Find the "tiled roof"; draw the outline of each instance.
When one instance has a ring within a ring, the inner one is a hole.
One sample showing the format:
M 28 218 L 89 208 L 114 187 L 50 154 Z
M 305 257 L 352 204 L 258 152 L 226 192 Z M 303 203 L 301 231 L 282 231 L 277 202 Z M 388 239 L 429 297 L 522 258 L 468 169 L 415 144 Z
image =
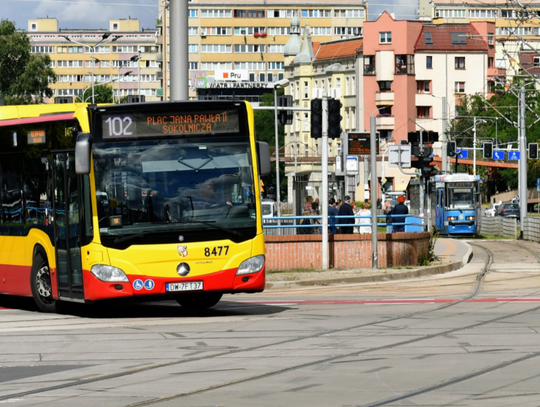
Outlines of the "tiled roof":
M 359 49 L 361 49 L 363 44 L 363 39 L 346 39 L 348 40 L 333 41 L 331 42 L 321 43 L 319 47 L 315 51 L 315 57 L 316 61 L 330 60 L 351 57 L 353 57 L 357 55 Z
M 415 49 L 419 51 L 425 51 L 429 50 L 438 51 L 487 51 L 486 39 L 482 37 L 475 28 L 468 24 L 446 24 L 438 26 L 424 25 L 422 32 L 417 40 Z M 428 40 L 431 35 L 431 41 Z

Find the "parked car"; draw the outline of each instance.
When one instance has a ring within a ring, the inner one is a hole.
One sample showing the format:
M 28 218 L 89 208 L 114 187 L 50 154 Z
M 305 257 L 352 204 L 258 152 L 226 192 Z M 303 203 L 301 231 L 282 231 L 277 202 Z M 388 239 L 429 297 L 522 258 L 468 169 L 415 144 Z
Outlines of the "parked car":
M 520 219 L 520 209 L 519 204 L 511 203 L 502 203 L 497 210 L 496 215 L 504 217 Z
M 502 203 L 500 200 L 498 203 L 491 204 L 488 208 L 485 209 L 484 215 L 487 217 L 492 217 L 496 216 L 496 212 L 498 208 Z

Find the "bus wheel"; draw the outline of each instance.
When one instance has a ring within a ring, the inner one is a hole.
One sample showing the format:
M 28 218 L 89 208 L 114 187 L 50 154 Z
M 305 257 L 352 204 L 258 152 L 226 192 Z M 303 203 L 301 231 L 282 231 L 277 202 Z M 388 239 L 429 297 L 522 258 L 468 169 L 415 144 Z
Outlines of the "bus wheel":
M 56 312 L 56 300 L 53 299 L 50 271 L 49 266 L 43 255 L 38 253 L 34 260 L 31 273 L 31 287 L 34 300 L 38 307 L 43 312 Z
M 204 292 L 200 293 L 188 293 L 180 295 L 176 297 L 177 302 L 185 309 L 194 311 L 199 310 L 204 310 L 212 307 L 218 303 L 221 299 L 223 294 L 220 292 Z

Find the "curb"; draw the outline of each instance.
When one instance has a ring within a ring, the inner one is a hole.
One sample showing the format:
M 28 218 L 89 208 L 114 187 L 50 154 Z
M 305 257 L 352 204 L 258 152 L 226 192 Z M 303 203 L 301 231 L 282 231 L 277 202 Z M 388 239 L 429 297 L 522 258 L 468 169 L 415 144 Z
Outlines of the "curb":
M 446 273 L 460 269 L 470 261 L 472 257 L 472 247 L 467 243 L 467 250 L 460 261 L 455 261 L 440 265 L 430 266 L 410 270 L 394 272 L 386 274 L 373 274 L 358 276 L 346 277 L 323 278 L 308 280 L 285 281 L 266 282 L 266 290 L 297 287 L 316 286 L 325 286 L 341 284 L 362 283 L 380 282 L 413 278 Z

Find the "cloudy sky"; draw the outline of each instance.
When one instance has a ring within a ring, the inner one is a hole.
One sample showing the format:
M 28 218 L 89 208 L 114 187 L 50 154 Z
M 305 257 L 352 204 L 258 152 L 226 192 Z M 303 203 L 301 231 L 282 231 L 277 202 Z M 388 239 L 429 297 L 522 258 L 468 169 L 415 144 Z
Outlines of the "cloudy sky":
M 0 19 L 6 19 L 15 22 L 17 28 L 26 30 L 28 20 L 45 17 L 53 17 L 58 20 L 60 28 L 108 28 L 110 19 L 125 18 L 138 18 L 143 28 L 155 28 L 155 20 L 158 10 L 158 0 L 0 0 Z M 381 12 L 385 10 L 394 13 L 397 19 L 414 19 L 418 1 L 412 0 L 368 0 L 370 20 L 374 19 Z

